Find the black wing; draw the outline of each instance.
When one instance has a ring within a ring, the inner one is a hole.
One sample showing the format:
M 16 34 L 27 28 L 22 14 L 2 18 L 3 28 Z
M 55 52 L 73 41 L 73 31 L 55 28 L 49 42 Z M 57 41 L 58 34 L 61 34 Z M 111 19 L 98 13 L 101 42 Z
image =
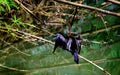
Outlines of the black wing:
M 62 47 L 60 48 L 66 49 L 67 45 L 67 43 L 65 37 L 62 36 L 64 35 L 58 34 L 55 36 L 55 44 L 53 52 L 54 53 L 57 47 Z

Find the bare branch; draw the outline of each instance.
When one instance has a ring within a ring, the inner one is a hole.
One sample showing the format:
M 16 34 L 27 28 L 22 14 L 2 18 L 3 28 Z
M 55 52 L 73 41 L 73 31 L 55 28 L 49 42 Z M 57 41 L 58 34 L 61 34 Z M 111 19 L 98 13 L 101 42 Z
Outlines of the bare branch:
M 120 2 L 115 0 L 108 0 L 109 2 L 120 5 Z
M 55 1 L 66 4 L 80 7 L 88 9 L 93 10 L 106 14 L 108 14 L 120 17 L 120 14 L 118 13 L 113 12 L 105 10 L 98 8 L 94 7 L 81 4 L 79 4 L 72 2 L 64 0 L 53 0 Z

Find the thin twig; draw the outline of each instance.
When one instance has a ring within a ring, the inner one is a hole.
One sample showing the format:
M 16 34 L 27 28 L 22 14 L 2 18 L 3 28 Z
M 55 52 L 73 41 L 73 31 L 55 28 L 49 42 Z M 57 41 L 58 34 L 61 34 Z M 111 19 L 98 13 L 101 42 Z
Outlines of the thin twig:
M 111 75 L 111 74 L 101 67 L 91 61 L 80 55 L 78 56 L 83 59 L 93 65 L 101 70 L 107 75 Z
M 100 17 L 105 27 L 106 31 L 108 31 L 106 23 L 102 15 L 100 15 Z
M 32 56 L 29 54 L 25 53 L 21 51 L 17 48 L 13 46 L 9 43 L 1 39 L 0 39 L 2 42 L 6 42 L 5 43 L 13 48 L 15 48 L 18 52 L 27 56 Z
M 81 34 L 79 35 L 81 36 L 85 36 L 95 34 L 101 32 L 106 31 L 106 28 L 102 28 L 104 29 L 101 29 L 94 31 Z M 120 25 L 114 25 L 116 26 L 111 26 L 107 28 L 107 30 L 112 29 L 119 28 L 120 26 Z
M 1 64 L 0 63 L 0 67 L 11 70 L 23 72 L 28 72 L 28 70 L 22 70 L 15 68 L 5 66 Z
M 89 42 L 97 44 L 107 44 L 109 42 L 101 42 L 95 41 L 91 41 L 87 39 L 82 39 L 83 42 Z
M 29 36 L 37 39 L 48 43 L 55 44 L 53 42 L 45 39 L 44 38 L 33 35 L 32 34 L 21 31 L 11 28 L 10 29 L 11 31 L 20 33 L 26 36 Z M 7 29 L 4 27 L 0 26 L 1 29 Z

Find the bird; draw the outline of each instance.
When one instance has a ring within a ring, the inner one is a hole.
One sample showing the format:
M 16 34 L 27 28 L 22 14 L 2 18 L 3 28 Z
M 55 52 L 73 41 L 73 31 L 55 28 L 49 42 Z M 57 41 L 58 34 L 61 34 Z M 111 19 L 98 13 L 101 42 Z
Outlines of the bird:
M 64 36 L 63 34 L 59 33 L 58 33 L 54 36 L 55 38 L 54 37 L 55 41 L 55 44 L 53 52 L 54 53 L 57 47 L 59 47 L 65 50 L 66 50 L 72 54 L 74 58 L 74 61 L 78 64 L 79 63 L 79 59 L 78 54 L 80 53 L 81 47 L 81 39 L 79 38 L 75 38 L 71 36 Z

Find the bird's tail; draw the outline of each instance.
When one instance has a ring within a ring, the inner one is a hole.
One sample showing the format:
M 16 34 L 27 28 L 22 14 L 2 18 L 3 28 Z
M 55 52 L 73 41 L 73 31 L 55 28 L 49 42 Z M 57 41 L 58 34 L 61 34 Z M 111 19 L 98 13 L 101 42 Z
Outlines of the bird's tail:
M 78 52 L 76 52 L 78 51 L 74 52 L 74 60 L 78 65 L 79 61 Z

